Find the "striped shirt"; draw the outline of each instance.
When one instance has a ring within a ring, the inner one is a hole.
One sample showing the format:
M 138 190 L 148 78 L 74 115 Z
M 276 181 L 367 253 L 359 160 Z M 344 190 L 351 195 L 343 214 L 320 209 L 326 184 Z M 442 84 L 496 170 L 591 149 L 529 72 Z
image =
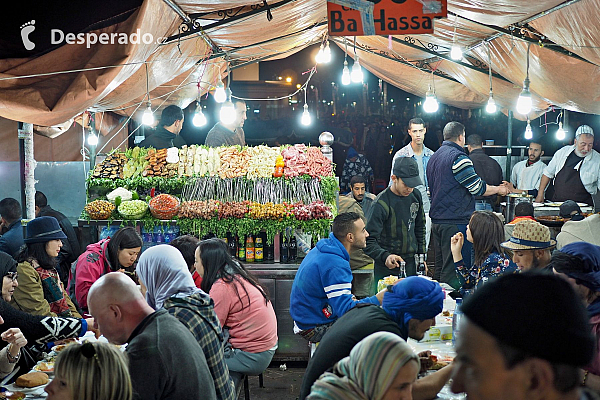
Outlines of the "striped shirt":
M 487 191 L 487 184 L 476 173 L 471 159 L 465 155 L 459 155 L 452 165 L 452 171 L 454 178 L 474 196 L 481 196 Z

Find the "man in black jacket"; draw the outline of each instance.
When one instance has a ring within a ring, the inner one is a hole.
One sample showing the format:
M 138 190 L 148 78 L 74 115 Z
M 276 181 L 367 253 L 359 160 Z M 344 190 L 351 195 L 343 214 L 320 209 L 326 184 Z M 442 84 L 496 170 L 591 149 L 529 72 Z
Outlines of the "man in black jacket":
M 467 137 L 466 142 L 469 153 L 469 157 L 472 161 L 476 174 L 489 185 L 499 186 L 503 180 L 502 169 L 498 162 L 486 154 L 485 153 L 482 147 L 483 143 L 481 136 L 474 134 Z M 476 210 L 481 210 L 496 211 L 496 203 L 497 195 L 492 195 L 488 196 L 476 196 L 475 198 L 476 202 L 475 207 Z
M 162 112 L 160 121 L 154 132 L 148 135 L 139 145 L 139 147 L 152 147 L 156 149 L 175 147 L 181 148 L 186 144 L 185 140 L 179 135 L 184 122 L 184 114 L 182 109 L 175 105 L 170 105 L 163 110 Z
M 53 209 L 48 205 L 47 198 L 44 193 L 36 190 L 35 197 L 35 217 L 51 216 L 57 219 L 62 230 L 68 238 L 64 241 L 57 258 L 57 267 L 61 280 L 66 287 L 71 264 L 76 261 L 81 253 L 79 242 L 77 236 L 69 219 L 63 214 Z

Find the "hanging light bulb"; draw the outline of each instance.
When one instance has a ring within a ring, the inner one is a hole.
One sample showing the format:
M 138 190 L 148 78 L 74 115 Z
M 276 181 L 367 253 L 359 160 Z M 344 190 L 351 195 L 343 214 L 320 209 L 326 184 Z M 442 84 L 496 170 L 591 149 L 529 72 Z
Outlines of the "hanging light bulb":
M 559 122 L 559 127 L 556 133 L 556 139 L 561 141 L 565 139 L 566 135 L 566 131 L 564 130 L 562 126 L 562 122 Z
M 344 63 L 343 71 L 342 76 L 342 84 L 345 85 L 349 85 L 351 82 L 351 78 L 347 60 L 345 60 Z
M 316 63 L 319 64 L 324 63 L 324 48 L 323 43 L 321 43 L 320 48 L 315 58 Z
M 201 106 L 199 102 L 197 102 L 196 108 L 192 122 L 193 122 L 194 126 L 199 127 L 206 125 L 207 121 L 207 120 L 204 114 L 203 114 Z
M 219 82 L 216 87 L 216 89 L 214 93 L 214 98 L 217 103 L 224 103 L 227 99 L 227 94 L 226 94 L 224 85 L 222 81 L 219 81 Z
M 92 146 L 96 146 L 98 143 L 98 137 L 93 131 L 88 135 L 87 140 L 88 145 Z
M 329 63 L 331 60 L 331 52 L 329 44 L 329 41 L 326 41 L 326 43 L 323 54 L 323 63 Z
M 428 113 L 433 113 L 437 111 L 439 107 L 439 105 L 436 98 L 435 93 L 432 89 L 431 85 L 429 85 L 429 89 L 426 93 L 426 99 L 423 105 L 423 110 Z
M 155 120 L 151 107 L 151 103 L 148 101 L 146 110 L 144 112 L 142 118 L 142 122 L 144 125 L 151 126 L 153 125 Z
M 236 118 L 236 112 L 234 104 L 231 101 L 231 90 L 227 87 L 227 101 L 221 106 L 220 113 L 220 120 L 224 125 L 230 125 L 234 123 Z
M 362 83 L 363 79 L 363 74 L 362 69 L 359 62 L 359 58 L 357 54 L 355 60 L 356 61 L 354 61 L 351 74 L 351 78 L 352 82 L 357 83 Z
M 463 55 L 461 48 L 458 45 L 454 44 L 453 45 L 451 49 L 450 56 L 452 59 L 457 61 L 462 59 L 462 55 Z
M 496 112 L 497 111 L 497 107 L 494 98 L 493 100 L 493 95 L 491 91 L 490 94 L 486 107 L 486 112 L 490 114 L 492 114 Z
M 532 108 L 532 100 L 530 90 L 529 91 L 530 82 L 528 73 L 529 69 L 529 59 L 530 43 L 528 43 L 527 52 L 527 60 L 526 77 L 523 84 L 523 89 L 518 99 L 516 108 L 519 113 L 523 115 L 526 115 L 530 113 Z
M 306 104 L 304 104 L 303 109 L 304 107 L 304 110 L 302 114 L 301 121 L 302 125 L 307 126 L 311 124 L 312 119 L 310 114 L 308 110 L 308 105 Z
M 533 134 L 529 118 L 527 120 L 527 124 L 525 132 L 524 137 L 526 140 L 530 140 L 533 138 Z

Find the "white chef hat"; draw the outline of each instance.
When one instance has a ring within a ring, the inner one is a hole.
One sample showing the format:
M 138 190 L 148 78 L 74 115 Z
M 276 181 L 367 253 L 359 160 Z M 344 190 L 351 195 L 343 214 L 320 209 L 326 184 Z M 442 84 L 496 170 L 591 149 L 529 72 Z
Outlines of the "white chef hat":
M 582 125 L 578 127 L 576 131 L 575 136 L 576 137 L 580 136 L 582 134 L 586 134 L 594 136 L 594 134 L 593 130 L 590 126 L 586 125 Z

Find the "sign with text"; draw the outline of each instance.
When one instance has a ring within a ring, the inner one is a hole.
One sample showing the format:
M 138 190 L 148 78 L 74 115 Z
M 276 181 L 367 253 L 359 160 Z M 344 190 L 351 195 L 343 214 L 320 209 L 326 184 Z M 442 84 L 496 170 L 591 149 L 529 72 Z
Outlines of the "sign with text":
M 433 19 L 447 16 L 447 0 L 327 0 L 328 27 L 329 35 L 334 36 L 398 35 L 411 34 L 422 34 L 433 33 Z

